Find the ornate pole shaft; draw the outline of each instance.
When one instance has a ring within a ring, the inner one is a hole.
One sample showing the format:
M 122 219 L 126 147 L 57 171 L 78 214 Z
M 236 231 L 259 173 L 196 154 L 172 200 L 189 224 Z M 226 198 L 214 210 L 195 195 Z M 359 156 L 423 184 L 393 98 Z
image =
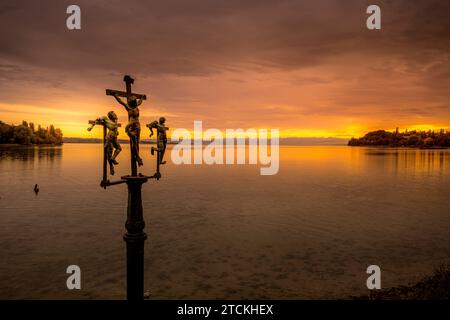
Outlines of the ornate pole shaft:
M 134 138 L 130 138 L 130 143 L 131 161 L 131 175 L 133 176 L 137 176 L 137 168 L 136 153 L 134 148 L 133 145 L 134 144 L 132 140 Z
M 144 296 L 144 241 L 148 238 L 144 231 L 145 223 L 143 217 L 142 198 L 141 194 L 142 184 L 148 181 L 148 177 L 132 176 L 125 176 L 121 179 L 125 179 L 128 187 L 128 199 L 127 220 L 125 226 L 127 231 L 124 237 L 127 247 L 127 300 L 143 300 Z

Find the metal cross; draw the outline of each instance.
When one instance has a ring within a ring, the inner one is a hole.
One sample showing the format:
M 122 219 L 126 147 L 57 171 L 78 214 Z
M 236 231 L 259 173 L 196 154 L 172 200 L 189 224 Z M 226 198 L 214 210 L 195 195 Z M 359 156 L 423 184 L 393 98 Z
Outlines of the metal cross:
M 106 95 L 117 97 L 127 97 L 127 103 L 124 103 L 119 100 L 118 101 L 127 109 L 128 113 L 129 123 L 127 127 L 131 124 L 137 127 L 131 131 L 136 131 L 133 139 L 130 135 L 131 168 L 131 176 L 137 176 L 137 164 L 140 160 L 139 154 L 138 156 L 139 151 L 140 127 L 138 106 L 135 107 L 134 116 L 137 118 L 130 122 L 130 114 L 134 109 L 129 107 L 132 98 L 137 99 L 142 102 L 142 100 L 146 100 L 146 94 L 141 94 L 133 93 L 131 89 L 131 85 L 134 84 L 134 79 L 129 76 L 130 75 L 125 75 L 123 80 L 126 84 L 126 92 L 120 91 L 118 90 L 106 89 Z M 139 164 L 142 165 L 142 162 Z

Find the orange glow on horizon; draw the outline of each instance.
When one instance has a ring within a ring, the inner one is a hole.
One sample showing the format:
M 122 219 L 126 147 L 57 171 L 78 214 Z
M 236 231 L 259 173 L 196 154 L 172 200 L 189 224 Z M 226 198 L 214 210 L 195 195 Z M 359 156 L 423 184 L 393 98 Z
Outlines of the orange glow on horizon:
M 56 128 L 60 128 L 63 132 L 64 137 L 83 138 L 102 138 L 102 130 L 96 128 L 90 132 L 86 130 L 88 126 L 87 119 L 94 119 L 93 112 L 65 110 L 58 110 L 29 105 L 19 105 L 9 106 L 4 104 L 0 104 L 0 108 L 2 111 L 1 121 L 11 124 L 20 124 L 23 120 L 45 127 L 53 124 Z M 278 128 L 280 132 L 279 138 L 295 138 L 299 137 L 312 138 L 341 138 L 348 139 L 352 137 L 360 137 L 370 131 L 379 130 L 395 131 L 395 127 L 391 126 L 387 128 L 379 127 L 373 125 L 352 124 L 344 126 L 335 125 L 332 129 L 318 128 Z M 405 126 L 398 126 L 401 132 L 407 130 L 427 131 L 449 130 L 450 126 L 437 123 L 419 124 L 412 124 Z M 119 117 L 119 121 L 122 125 L 119 131 L 119 138 L 124 139 L 128 138 L 125 132 L 126 119 L 126 115 L 124 111 L 117 111 Z M 193 123 L 186 123 L 185 126 L 170 126 L 169 134 L 178 128 L 184 128 L 189 131 L 193 138 Z M 142 123 L 141 139 L 149 139 L 149 130 L 144 126 L 145 121 L 141 121 Z M 233 128 L 230 123 L 229 127 L 219 128 L 224 134 L 227 128 L 236 130 L 237 129 L 248 130 L 250 127 L 237 126 Z M 205 121 L 203 125 L 203 132 L 214 128 Z M 262 127 L 251 127 L 257 130 L 262 129 L 271 129 Z M 174 119 L 178 118 L 176 114 L 173 114 Z M 107 109 L 103 108 L 105 113 Z

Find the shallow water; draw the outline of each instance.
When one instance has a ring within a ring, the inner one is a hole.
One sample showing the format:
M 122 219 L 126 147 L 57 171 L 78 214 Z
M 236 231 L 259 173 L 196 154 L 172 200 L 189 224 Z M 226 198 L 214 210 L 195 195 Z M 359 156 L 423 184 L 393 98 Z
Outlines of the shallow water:
M 144 214 L 146 222 L 145 287 L 156 298 L 340 298 L 366 293 L 366 267 L 375 263 L 382 269 L 382 286 L 387 287 L 410 283 L 431 272 L 436 265 L 450 260 L 450 150 L 387 149 L 337 146 L 285 147 L 280 148 L 280 172 L 273 176 L 260 176 L 259 165 L 173 165 L 170 160 L 163 168 L 163 180 L 151 181 L 143 186 Z M 120 184 L 104 190 L 99 187 L 101 171 L 101 146 L 97 144 L 67 144 L 62 147 L 0 147 L 0 298 L 88 298 L 123 299 L 125 294 L 125 244 L 122 239 L 126 215 L 127 187 Z M 67 290 L 65 269 L 72 264 L 80 265 L 82 272 L 82 290 Z M 142 145 L 146 174 L 152 174 L 155 166 L 148 153 L 149 145 Z M 117 176 L 128 173 L 128 149 L 124 148 Z M 40 193 L 35 195 L 33 188 L 38 182 Z

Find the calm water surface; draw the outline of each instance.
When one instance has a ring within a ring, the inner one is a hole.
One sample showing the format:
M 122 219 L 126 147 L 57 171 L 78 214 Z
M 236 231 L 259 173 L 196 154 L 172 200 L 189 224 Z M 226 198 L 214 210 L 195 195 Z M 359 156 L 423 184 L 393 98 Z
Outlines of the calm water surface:
M 146 243 L 145 270 L 145 287 L 154 298 L 341 298 L 365 293 L 366 267 L 375 263 L 382 268 L 382 286 L 387 287 L 411 283 L 431 272 L 436 265 L 450 260 L 450 150 L 387 149 L 314 146 L 310 147 L 280 147 L 280 172 L 274 176 L 259 176 L 259 166 L 191 165 L 176 166 L 169 161 L 163 168 L 163 180 L 149 182 L 143 186 L 144 212 L 149 237 Z M 67 144 L 58 148 L 0 147 L 0 298 L 89 298 L 122 299 L 125 293 L 125 244 L 122 239 L 126 214 L 127 193 L 124 184 L 104 190 L 99 187 L 101 171 L 101 146 L 96 144 Z M 66 290 L 66 267 L 71 264 L 80 265 L 82 272 L 82 290 Z M 145 174 L 154 174 L 154 164 L 149 155 L 149 145 L 143 145 Z M 128 173 L 128 148 L 118 158 L 121 163 L 117 176 Z M 32 190 L 37 182 L 41 190 L 37 197 Z

